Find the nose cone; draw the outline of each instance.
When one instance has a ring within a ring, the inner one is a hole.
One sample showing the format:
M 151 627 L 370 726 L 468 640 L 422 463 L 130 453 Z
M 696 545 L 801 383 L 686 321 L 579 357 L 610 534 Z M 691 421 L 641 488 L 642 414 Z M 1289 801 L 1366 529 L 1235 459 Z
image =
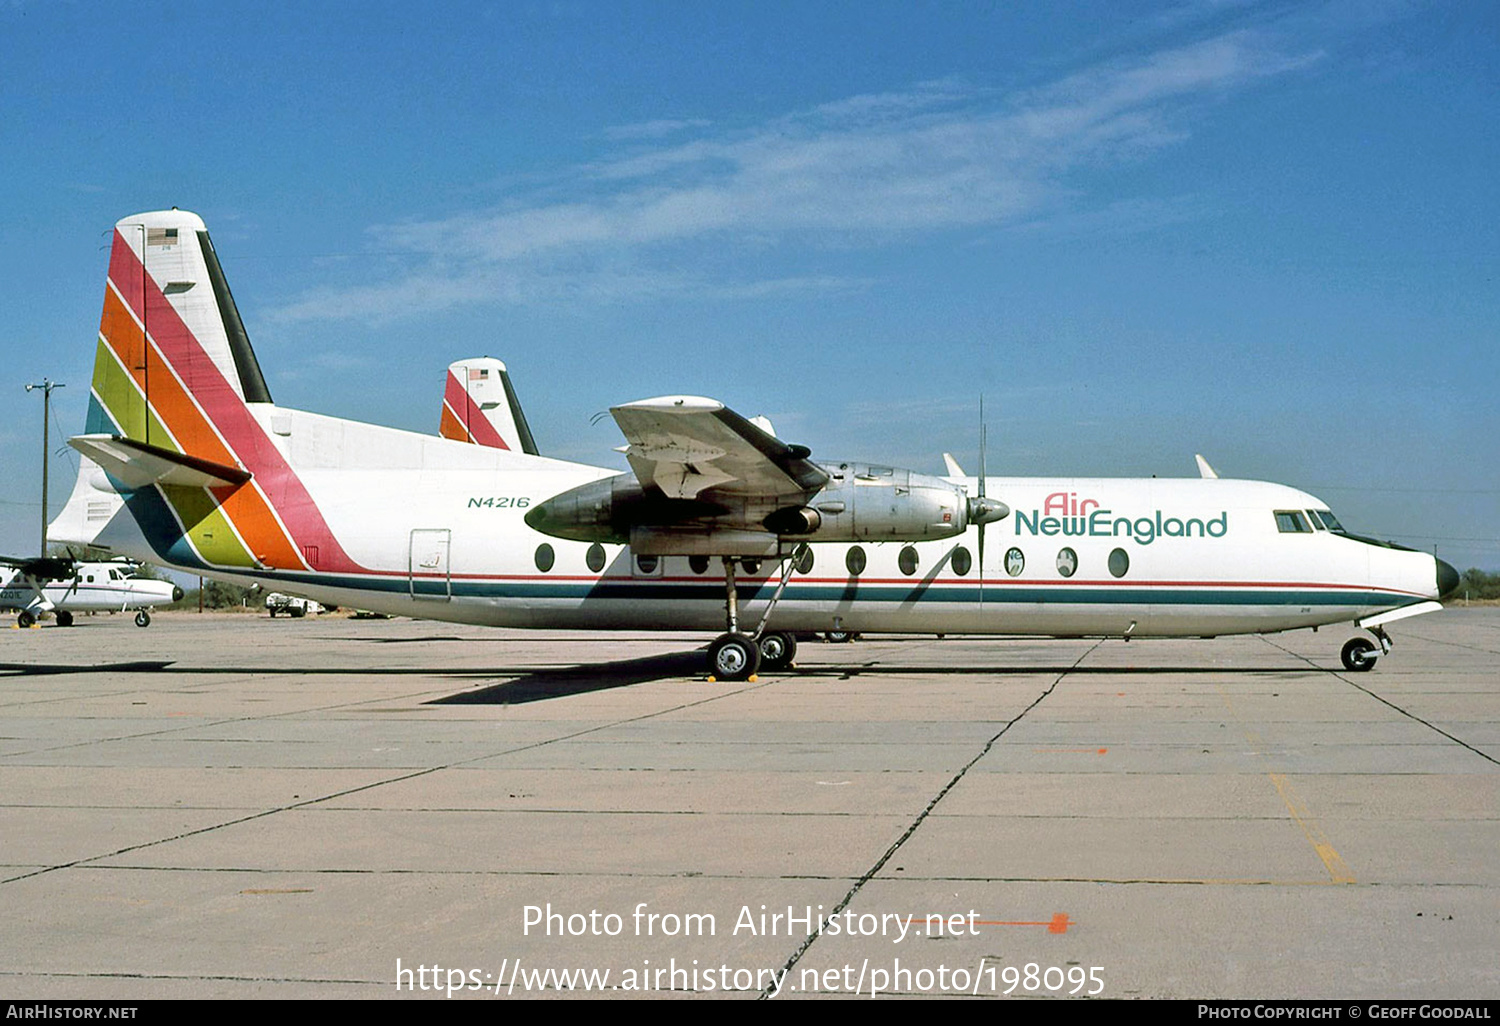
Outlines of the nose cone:
M 1441 600 L 1457 590 L 1461 582 L 1460 575 L 1453 566 L 1440 559 L 1436 559 L 1436 576 L 1438 596 Z

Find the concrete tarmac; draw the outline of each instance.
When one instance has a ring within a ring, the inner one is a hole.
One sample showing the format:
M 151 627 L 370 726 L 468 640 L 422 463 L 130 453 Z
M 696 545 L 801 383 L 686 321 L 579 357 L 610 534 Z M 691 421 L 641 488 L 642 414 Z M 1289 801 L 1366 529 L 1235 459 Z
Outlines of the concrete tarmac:
M 1344 672 L 1337 655 L 1351 628 L 1208 641 L 874 638 L 847 645 L 803 643 L 796 670 L 734 685 L 704 682 L 700 636 L 523 632 L 424 622 L 169 613 L 141 631 L 125 616 L 82 617 L 73 629 L 0 630 L 0 996 L 11 998 L 511 997 L 585 995 L 793 997 L 863 993 L 1200 998 L 1496 998 L 1500 978 L 1500 608 L 1457 608 L 1393 625 L 1396 649 L 1369 673 Z

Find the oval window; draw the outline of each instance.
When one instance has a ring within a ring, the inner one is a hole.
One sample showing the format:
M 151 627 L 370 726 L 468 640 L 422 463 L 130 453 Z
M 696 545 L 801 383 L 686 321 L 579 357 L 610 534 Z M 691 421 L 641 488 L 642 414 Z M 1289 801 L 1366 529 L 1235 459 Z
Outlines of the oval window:
M 602 571 L 605 565 L 606 559 L 605 551 L 600 543 L 595 542 L 591 545 L 586 553 L 586 565 L 591 572 L 598 573 Z
M 1016 577 L 1023 573 L 1025 566 L 1025 558 L 1023 553 L 1019 548 L 1013 547 L 1006 552 L 1004 560 L 1005 570 L 1009 576 Z
M 1115 578 L 1122 578 L 1128 572 L 1130 563 L 1128 553 L 1122 548 L 1115 548 L 1108 557 L 1108 570 Z
M 898 567 L 904 575 L 911 576 L 916 572 L 919 562 L 919 556 L 914 547 L 907 545 L 900 551 L 898 558 Z
M 642 574 L 646 575 L 650 575 L 655 573 L 659 564 L 659 558 L 654 555 L 638 555 L 635 560 L 638 571 Z
M 970 553 L 964 546 L 959 546 L 953 551 L 950 564 L 955 573 L 959 576 L 966 576 L 972 568 L 972 558 Z
M 542 543 L 537 548 L 535 554 L 535 564 L 538 570 L 544 573 L 548 572 L 553 568 L 555 561 L 555 554 L 553 548 L 547 543 Z
M 1070 578 L 1076 572 L 1078 564 L 1076 552 L 1069 547 L 1065 547 L 1057 554 L 1056 565 L 1058 573 L 1065 578 Z
M 794 561 L 795 569 L 800 573 L 805 575 L 811 572 L 814 565 L 814 553 L 810 546 L 804 543 L 800 547 Z
M 851 575 L 857 577 L 866 569 L 866 556 L 862 547 L 856 545 L 850 548 L 846 556 L 846 568 Z
M 696 574 L 703 574 L 707 572 L 710 560 L 708 556 L 702 555 L 694 555 L 689 557 L 689 565 L 692 571 Z

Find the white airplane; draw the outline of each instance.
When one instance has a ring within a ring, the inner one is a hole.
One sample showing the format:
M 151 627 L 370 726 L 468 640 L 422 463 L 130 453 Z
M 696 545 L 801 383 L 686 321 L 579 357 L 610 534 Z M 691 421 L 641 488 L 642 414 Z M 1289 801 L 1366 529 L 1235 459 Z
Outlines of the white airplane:
M 137 610 L 135 625 L 146 628 L 151 622 L 150 612 L 157 606 L 181 600 L 183 590 L 170 582 L 136 576 L 137 565 L 127 560 L 85 562 L 59 557 L 24 559 L 0 557 L 0 567 L 12 568 L 0 584 L 0 610 L 18 610 L 17 625 L 24 628 L 34 625 L 44 613 L 52 612 L 59 627 L 72 626 L 76 613 Z
M 925 632 L 1134 638 L 1273 632 L 1348 622 L 1369 631 L 1344 645 L 1344 666 L 1367 670 L 1390 646 L 1387 623 L 1437 609 L 1459 576 L 1435 556 L 1347 534 L 1321 499 L 1285 485 L 1213 478 L 1174 480 L 967 478 L 953 464 L 945 478 L 874 464 L 819 458 L 708 398 L 668 395 L 611 409 L 627 441 L 628 473 L 282 408 L 273 403 L 201 219 L 177 210 L 125 217 L 114 232 L 86 433 L 69 441 L 84 457 L 74 492 L 50 534 L 220 579 L 296 592 L 321 602 L 442 620 L 505 626 L 722 631 L 708 652 L 712 677 L 737 680 L 790 665 L 797 632 Z

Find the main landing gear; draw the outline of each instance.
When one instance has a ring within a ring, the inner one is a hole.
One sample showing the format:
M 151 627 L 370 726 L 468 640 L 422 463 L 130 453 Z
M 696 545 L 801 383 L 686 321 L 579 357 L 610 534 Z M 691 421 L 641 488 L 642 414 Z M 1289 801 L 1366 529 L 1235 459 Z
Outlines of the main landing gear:
M 1376 644 L 1363 637 L 1357 637 L 1346 642 L 1341 651 L 1341 661 L 1346 670 L 1353 672 L 1365 672 L 1373 669 L 1376 661 L 1382 654 L 1389 654 L 1392 646 L 1391 640 L 1382 627 L 1377 626 L 1370 629 L 1379 642 L 1378 651 Z
M 734 557 L 722 557 L 726 592 L 726 632 L 713 642 L 709 650 L 709 672 L 711 681 L 753 681 L 760 669 L 777 672 L 790 668 L 798 645 L 795 636 L 788 632 L 765 630 L 771 615 L 785 588 L 794 560 L 790 559 L 782 561 L 780 582 L 756 631 L 748 635 L 740 632 Z

